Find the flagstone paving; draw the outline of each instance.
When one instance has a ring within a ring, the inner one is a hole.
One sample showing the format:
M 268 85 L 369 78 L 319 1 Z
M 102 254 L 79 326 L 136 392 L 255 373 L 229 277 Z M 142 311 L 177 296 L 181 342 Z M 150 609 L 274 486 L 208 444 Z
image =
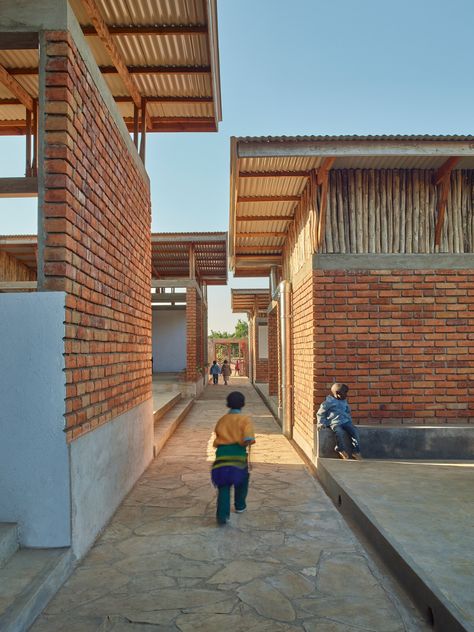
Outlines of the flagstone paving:
M 280 430 L 255 391 L 244 379 L 234 378 L 233 385 L 246 393 L 248 413 L 252 413 L 257 431 L 257 444 L 252 450 L 252 471 L 247 513 L 232 513 L 230 523 L 223 528 L 215 525 L 215 493 L 209 480 L 209 469 L 213 456 L 211 432 L 218 418 L 225 412 L 224 400 L 231 387 L 209 386 L 168 443 L 122 504 L 107 529 L 31 629 L 35 632 L 134 632 L 222 632 L 266 632 L 423 631 L 427 628 L 414 609 L 374 564 Z

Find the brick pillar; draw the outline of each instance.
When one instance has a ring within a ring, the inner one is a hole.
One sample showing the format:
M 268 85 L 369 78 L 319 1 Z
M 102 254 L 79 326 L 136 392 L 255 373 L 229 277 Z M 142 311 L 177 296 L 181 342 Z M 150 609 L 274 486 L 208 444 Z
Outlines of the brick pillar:
M 197 292 L 195 288 L 187 288 L 186 295 L 187 302 L 186 307 L 187 341 L 187 352 L 186 375 L 186 380 L 194 382 L 196 379 L 196 367 L 198 366 L 197 343 Z
M 278 338 L 277 317 L 276 308 L 269 314 L 268 323 L 268 373 L 269 395 L 277 395 L 278 391 Z

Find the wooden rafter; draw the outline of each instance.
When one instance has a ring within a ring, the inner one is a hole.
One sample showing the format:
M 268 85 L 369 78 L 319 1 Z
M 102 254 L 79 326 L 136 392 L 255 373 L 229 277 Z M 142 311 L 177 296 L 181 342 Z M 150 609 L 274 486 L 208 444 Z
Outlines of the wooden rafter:
M 211 67 L 207 65 L 202 66 L 196 65 L 189 66 L 171 65 L 126 66 L 117 49 L 115 54 L 109 53 L 114 63 L 113 65 L 108 65 L 98 66 L 101 73 L 105 75 L 112 74 L 119 74 L 125 83 L 122 73 L 125 75 L 126 70 L 127 75 L 140 74 L 145 74 L 149 75 L 154 74 L 209 74 L 211 71 Z M 38 67 L 17 67 L 9 69 L 10 74 L 14 76 L 34 76 L 38 74 Z M 116 49 L 114 42 L 109 38 L 110 43 Z M 84 1 L 90 2 L 93 0 L 85 0 Z M 120 58 L 120 63 L 117 62 Z
M 141 97 L 140 92 L 135 82 L 131 76 L 124 62 L 118 49 L 113 41 L 108 28 L 96 4 L 95 0 L 82 0 L 82 5 L 86 11 L 98 35 L 105 47 L 119 75 L 131 96 L 136 107 L 141 107 Z
M 213 101 L 212 97 L 204 96 L 147 96 L 147 102 L 150 103 L 212 103 Z M 20 105 L 21 101 L 17 98 L 4 98 L 0 100 L 0 106 L 5 105 Z M 116 103 L 133 103 L 132 97 L 128 96 L 116 96 L 114 98 Z
M 459 161 L 461 157 L 451 157 L 447 160 L 446 160 L 436 172 L 433 177 L 433 183 L 435 186 L 441 184 L 444 179 L 449 179 L 452 171 Z
M 317 183 L 321 186 L 328 177 L 329 172 L 333 165 L 335 161 L 335 157 L 328 157 L 323 160 L 321 165 L 317 171 Z
M 108 26 L 109 31 L 111 36 L 126 35 L 134 36 L 139 35 L 177 35 L 200 34 L 207 34 L 208 30 L 207 25 L 203 24 L 185 24 L 183 25 L 158 25 Z M 93 36 L 98 35 L 93 25 L 88 25 L 81 28 L 85 36 Z
M 273 171 L 261 172 L 255 171 L 257 172 L 240 172 L 238 177 L 245 178 L 269 178 L 292 177 L 309 177 L 311 171 Z
M 34 105 L 32 97 L 11 74 L 4 66 L 0 65 L 0 81 L 25 107 L 29 112 L 33 111 Z
M 249 215 L 241 216 L 236 218 L 238 222 L 248 221 L 252 222 L 275 221 L 290 221 L 293 219 L 293 215 L 257 215 L 253 216 Z
M 446 208 L 450 190 L 451 180 L 451 175 L 452 171 L 459 161 L 460 157 L 450 157 L 438 170 L 433 177 L 433 184 L 440 187 L 437 212 L 437 219 L 435 229 L 435 246 L 439 246 L 441 241 L 441 234 L 444 222 Z
M 300 196 L 296 195 L 287 195 L 289 196 L 282 195 L 277 196 L 237 196 L 237 203 L 249 203 L 272 202 L 297 202 L 300 200 Z
M 272 231 L 264 232 L 266 231 L 256 232 L 238 232 L 237 230 L 236 235 L 237 238 L 246 238 L 269 237 L 282 237 L 286 236 L 286 232 L 278 231 Z

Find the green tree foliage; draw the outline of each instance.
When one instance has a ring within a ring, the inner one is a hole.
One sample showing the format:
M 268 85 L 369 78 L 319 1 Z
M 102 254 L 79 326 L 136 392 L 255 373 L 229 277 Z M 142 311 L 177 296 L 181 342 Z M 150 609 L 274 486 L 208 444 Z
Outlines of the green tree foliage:
M 239 319 L 235 327 L 235 337 L 240 338 L 244 338 L 248 336 L 248 324 L 245 320 Z
M 224 331 L 217 331 L 211 330 L 211 332 L 208 337 L 214 339 L 240 338 L 244 338 L 248 336 L 248 323 L 240 318 L 235 327 L 235 332 L 231 333 Z

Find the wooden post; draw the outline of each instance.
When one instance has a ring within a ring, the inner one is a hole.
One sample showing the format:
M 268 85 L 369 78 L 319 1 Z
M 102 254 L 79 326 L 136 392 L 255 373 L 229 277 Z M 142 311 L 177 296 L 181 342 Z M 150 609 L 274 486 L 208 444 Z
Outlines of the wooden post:
M 139 152 L 143 163 L 145 163 L 146 149 L 146 127 L 147 115 L 146 111 L 147 107 L 147 100 L 144 98 L 142 98 L 141 103 L 141 129 L 140 148 Z
M 194 244 L 190 244 L 189 247 L 189 278 L 191 279 L 195 279 L 196 273 L 195 263 L 195 259 Z
M 37 177 L 38 173 L 38 118 L 38 99 L 34 99 L 33 118 L 33 156 L 31 169 L 33 177 Z
M 138 150 L 139 123 L 139 109 L 134 103 L 134 108 L 133 129 L 133 141 Z
M 26 109 L 26 146 L 25 169 L 25 177 L 31 177 L 31 155 L 32 145 L 31 141 L 32 127 L 32 112 L 28 109 Z

